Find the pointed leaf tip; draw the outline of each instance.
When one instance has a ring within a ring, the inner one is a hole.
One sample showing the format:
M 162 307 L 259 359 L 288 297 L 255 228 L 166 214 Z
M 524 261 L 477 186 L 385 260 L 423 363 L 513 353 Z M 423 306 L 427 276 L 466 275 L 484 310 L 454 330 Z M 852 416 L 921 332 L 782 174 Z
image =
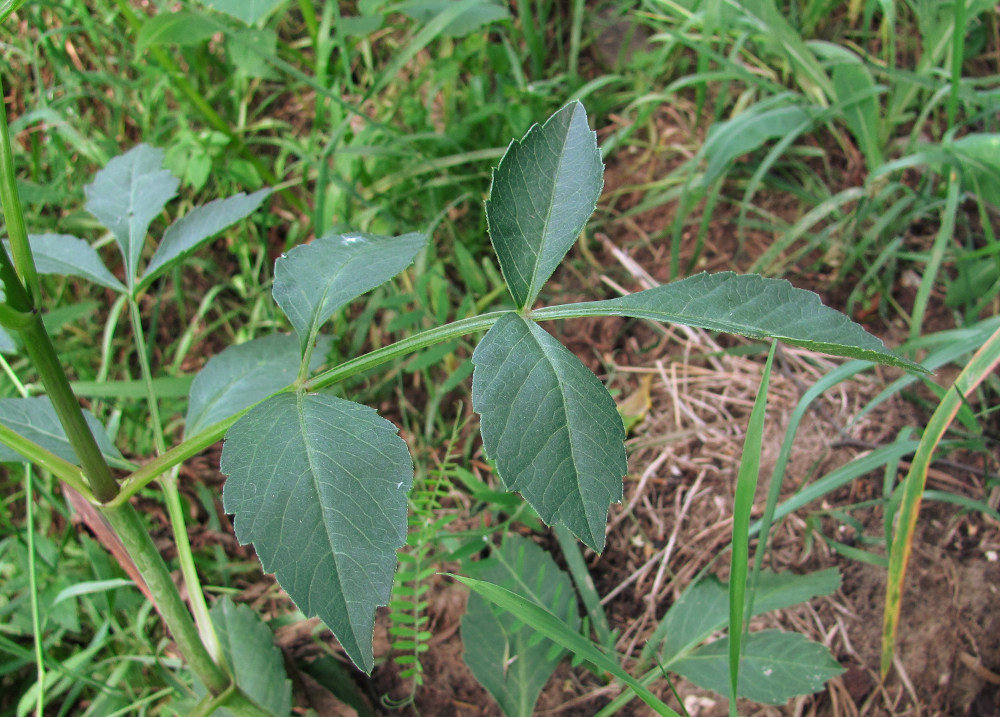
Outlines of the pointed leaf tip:
M 603 315 L 624 316 L 685 325 L 736 334 L 755 339 L 773 338 L 788 344 L 839 356 L 860 359 L 926 373 L 926 369 L 886 348 L 882 341 L 866 331 L 844 314 L 824 305 L 818 295 L 811 291 L 794 288 L 788 281 L 752 275 L 738 275 L 731 271 L 712 274 L 703 273 L 626 296 L 603 301 L 587 302 L 574 305 L 587 310 L 577 315 Z M 533 316 L 541 321 L 551 311 L 541 308 Z
M 175 196 L 180 180 L 162 167 L 164 151 L 146 144 L 140 144 L 124 154 L 114 158 L 96 174 L 93 183 L 85 187 L 86 209 L 112 232 L 123 255 L 126 272 L 126 283 L 131 289 L 137 276 L 139 260 L 149 226 L 168 201 Z
M 302 352 L 313 341 L 321 326 L 341 307 L 353 299 L 387 281 L 407 267 L 426 243 L 426 235 L 414 233 L 393 237 L 358 233 L 325 235 L 308 244 L 297 247 L 276 261 L 273 297 L 289 319 L 299 337 Z
M 590 130 L 583 105 L 577 101 L 565 106 L 549 118 L 544 125 L 533 125 L 522 139 L 512 141 L 498 166 L 494 169 L 490 196 L 485 205 L 490 236 L 511 294 L 519 310 L 530 308 L 541 289 L 577 238 L 594 210 L 603 186 L 603 164 L 595 133 Z
M 396 550 L 404 544 L 406 535 L 406 497 L 412 485 L 413 469 L 407 447 L 394 426 L 368 407 L 329 395 L 296 393 L 276 395 L 255 407 L 228 431 L 223 449 L 220 469 L 228 476 L 223 493 L 224 510 L 235 515 L 234 528 L 241 545 L 252 542 L 265 571 L 274 573 L 281 586 L 307 616 L 317 615 L 331 629 L 353 662 L 368 673 L 374 667 L 373 640 L 375 609 L 388 603 L 396 565 Z
M 547 524 L 562 522 L 587 545 L 599 553 L 605 545 L 605 528 L 609 505 L 622 499 L 623 478 L 627 470 L 623 424 L 614 402 L 604 385 L 568 350 L 535 323 L 512 313 L 503 316 L 490 330 L 473 353 L 473 408 L 481 415 L 481 431 L 486 453 L 496 460 L 499 476 L 508 490 L 519 491 Z

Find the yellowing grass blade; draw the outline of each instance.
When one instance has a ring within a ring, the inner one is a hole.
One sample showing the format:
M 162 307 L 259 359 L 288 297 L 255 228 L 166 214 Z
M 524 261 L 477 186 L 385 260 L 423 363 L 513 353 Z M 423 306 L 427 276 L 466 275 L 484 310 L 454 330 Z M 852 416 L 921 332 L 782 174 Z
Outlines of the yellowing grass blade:
M 1000 329 L 998 329 L 977 351 L 942 399 L 930 420 L 915 453 L 910 469 L 905 479 L 897 529 L 891 545 L 883 627 L 881 673 L 884 678 L 891 664 L 899 619 L 903 583 L 912 548 L 912 540 L 930 463 L 937 445 L 966 398 L 1000 362 Z

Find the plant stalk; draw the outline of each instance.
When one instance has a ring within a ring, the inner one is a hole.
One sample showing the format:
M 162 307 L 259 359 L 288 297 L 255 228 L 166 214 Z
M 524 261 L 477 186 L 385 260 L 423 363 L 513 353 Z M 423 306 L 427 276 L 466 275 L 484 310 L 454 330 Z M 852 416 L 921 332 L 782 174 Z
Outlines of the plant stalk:
M 230 676 L 212 659 L 201 640 L 193 620 L 176 587 L 166 565 L 134 508 L 128 503 L 117 506 L 101 506 L 101 511 L 115 530 L 155 599 L 158 611 L 190 668 L 212 694 L 220 695 L 231 687 Z
M 242 717 L 274 717 L 245 694 L 213 659 L 202 642 L 195 624 L 172 579 L 170 572 L 137 513 L 129 503 L 117 506 L 101 506 L 101 511 L 115 530 L 154 598 L 156 607 L 190 669 L 205 686 L 207 690 L 218 698 L 217 706 L 224 706 Z
M 76 397 L 73 392 L 50 338 L 44 328 L 40 314 L 36 314 L 33 321 L 19 331 L 27 353 L 39 375 L 67 436 L 87 477 L 93 497 L 102 504 L 112 500 L 118 493 L 118 486 L 86 422 Z
M 17 189 L 11 142 L 7 122 L 2 81 L 0 81 L 0 194 L 6 227 L 16 268 L 21 282 L 28 290 L 30 308 L 37 308 L 40 297 L 40 284 L 29 245 L 25 222 Z M 15 307 L 22 311 L 26 311 L 28 307 Z M 9 283 L 7 277 L 3 277 L 5 286 Z
M 180 493 L 177 484 L 178 463 L 160 476 L 160 482 L 177 551 L 177 556 L 192 610 L 202 642 L 214 660 L 219 663 L 223 657 L 205 598 L 203 588 L 195 566 L 181 503 Z M 157 454 L 162 456 L 167 450 L 152 374 L 147 343 L 145 338 L 138 304 L 134 296 L 129 296 L 128 303 L 136 350 L 146 394 L 146 400 L 151 420 Z

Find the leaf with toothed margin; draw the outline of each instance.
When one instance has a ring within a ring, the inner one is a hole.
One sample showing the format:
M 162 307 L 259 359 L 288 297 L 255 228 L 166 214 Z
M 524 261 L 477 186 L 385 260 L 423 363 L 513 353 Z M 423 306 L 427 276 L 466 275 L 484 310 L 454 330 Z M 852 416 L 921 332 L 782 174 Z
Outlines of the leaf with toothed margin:
M 495 460 L 499 476 L 508 490 L 519 491 L 547 524 L 561 522 L 587 545 L 599 553 L 605 545 L 605 526 L 610 503 L 621 501 L 626 464 L 624 424 L 607 389 L 573 354 L 537 324 L 511 312 L 500 318 L 474 350 L 473 407 L 481 415 L 481 431 L 486 453 Z
M 118 292 L 125 292 L 125 286 L 107 269 L 96 250 L 84 240 L 70 235 L 54 234 L 29 235 L 29 245 L 39 274 L 73 275 L 83 278 Z M 4 240 L 4 244 L 9 248 L 8 240 Z
M 162 167 L 164 151 L 141 143 L 128 152 L 113 159 L 95 175 L 93 183 L 85 187 L 86 209 L 112 232 L 124 258 L 126 283 L 131 289 L 138 274 L 138 264 L 149 226 L 168 201 L 175 196 L 179 183 L 178 179 Z
M 576 316 L 624 316 L 685 325 L 740 335 L 755 339 L 776 339 L 784 343 L 838 356 L 861 359 L 926 373 L 926 369 L 886 348 L 882 341 L 869 333 L 842 313 L 823 305 L 818 295 L 810 291 L 795 288 L 785 280 L 765 278 L 757 275 L 737 275 L 731 271 L 713 274 L 703 273 L 651 289 L 614 299 L 540 309 L 532 315 L 540 321 L 571 308 Z
M 195 378 L 190 387 L 188 409 L 185 421 L 185 436 L 193 436 L 215 423 L 231 416 L 291 384 L 296 378 L 300 363 L 297 338 L 289 334 L 273 334 L 229 347 L 210 359 Z M 333 341 L 331 336 L 322 335 L 317 338 L 316 349 L 311 356 L 310 370 L 316 370 L 325 360 Z
M 223 508 L 235 516 L 235 533 L 241 544 L 253 543 L 265 571 L 274 573 L 280 585 L 307 616 L 319 616 L 335 635 L 353 662 L 369 674 L 374 665 L 373 638 L 375 608 L 388 603 L 396 565 L 396 551 L 406 539 L 406 496 L 412 485 L 413 469 L 407 447 L 394 426 L 366 406 L 324 394 L 287 393 L 275 396 L 254 407 L 227 432 L 220 468 L 228 477 L 223 490 Z
M 275 262 L 273 297 L 291 322 L 299 338 L 302 352 L 314 340 L 321 326 L 341 307 L 358 296 L 384 283 L 407 267 L 426 243 L 426 237 L 418 233 L 389 237 L 359 233 L 355 234 L 330 234 L 293 249 Z
M 271 193 L 271 189 L 263 189 L 248 195 L 242 192 L 226 198 L 216 200 L 195 208 L 173 223 L 165 232 L 156 250 L 147 267 L 141 282 L 143 286 L 147 285 L 154 279 L 209 239 L 233 224 L 254 212 Z
M 540 290 L 578 237 L 594 210 L 603 186 L 603 164 L 595 133 L 590 130 L 583 105 L 577 101 L 564 106 L 542 125 L 533 125 L 523 138 L 512 142 L 494 172 L 486 210 L 489 234 L 500 263 L 503 275 L 518 310 L 530 308 Z

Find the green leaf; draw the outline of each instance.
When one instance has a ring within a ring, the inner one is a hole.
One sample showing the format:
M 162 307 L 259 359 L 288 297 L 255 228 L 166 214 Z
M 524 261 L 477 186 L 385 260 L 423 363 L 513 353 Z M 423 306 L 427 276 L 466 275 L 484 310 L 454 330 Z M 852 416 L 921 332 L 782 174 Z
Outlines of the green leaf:
M 728 619 L 728 587 L 714 576 L 709 576 L 686 589 L 678 600 L 670 608 L 657 629 L 651 642 L 655 645 L 663 634 L 666 637 L 661 655 L 664 666 L 670 666 L 675 659 L 685 654 L 709 637 L 714 632 L 724 627 Z
M 236 684 L 259 705 L 277 717 L 284 717 L 290 714 L 292 705 L 291 681 L 287 677 L 281 651 L 275 646 L 272 632 L 249 606 L 234 603 L 228 596 L 224 596 L 211 607 L 210 614 L 227 664 L 231 666 Z M 232 712 L 223 708 L 213 713 L 221 717 L 232 717 Z
M 191 383 L 187 415 L 185 421 L 185 434 L 192 437 L 211 425 L 231 416 L 289 385 L 296 379 L 299 366 L 299 347 L 295 337 L 288 334 L 274 334 L 229 347 L 209 360 Z M 320 336 L 311 358 L 311 370 L 317 369 L 324 361 L 332 342 L 330 336 Z
M 793 133 L 802 133 L 813 125 L 813 113 L 805 107 L 785 104 L 783 99 L 782 104 L 776 107 L 762 103 L 731 119 L 712 125 L 701 151 L 702 155 L 707 159 L 707 166 L 702 181 L 703 186 L 709 185 L 719 178 L 730 163 L 739 157 L 759 148 L 768 140 Z
M 426 243 L 426 237 L 418 232 L 394 237 L 388 237 L 365 234 L 330 234 L 298 247 L 276 261 L 273 297 L 292 323 L 299 337 L 302 352 L 314 340 L 320 328 L 335 311 L 353 299 L 387 281 L 407 267 Z
M 44 234 L 42 235 L 29 235 L 29 243 L 38 273 L 78 276 L 118 292 L 125 292 L 125 286 L 107 269 L 96 250 L 85 241 L 74 236 L 58 234 Z M 4 239 L 5 245 L 9 243 Z
M 840 312 L 823 305 L 818 295 L 810 291 L 794 288 L 785 280 L 765 278 L 757 275 L 737 275 L 731 271 L 713 274 L 704 273 L 616 299 L 540 309 L 532 314 L 538 320 L 568 315 L 571 308 L 573 316 L 609 315 L 633 317 L 668 323 L 675 323 L 741 335 L 754 339 L 777 339 L 785 343 L 839 356 L 858 358 L 926 373 L 925 369 L 887 349 L 882 342 Z
M 951 142 L 950 146 L 963 170 L 963 185 L 966 190 L 978 192 L 983 200 L 1000 207 L 1000 133 L 973 133 Z
M 811 694 L 821 690 L 826 681 L 843 673 L 844 669 L 832 656 L 826 646 L 807 640 L 803 635 L 773 630 L 749 634 L 741 660 L 740 671 L 739 696 L 759 703 L 778 705 L 795 696 Z M 730 697 L 728 657 L 728 638 L 723 638 L 707 645 L 672 665 L 671 669 L 703 688 L 710 689 L 726 697 Z
M 239 20 L 248 25 L 252 25 L 274 12 L 286 0 L 201 0 L 204 4 Z
M 235 516 L 235 532 L 241 544 L 252 542 L 266 572 L 275 572 L 278 582 L 307 616 L 317 615 L 327 624 L 354 663 L 369 673 L 374 664 L 372 643 L 375 607 L 388 603 L 396 564 L 395 550 L 404 544 L 406 535 L 406 496 L 412 485 L 413 467 L 406 446 L 394 426 L 368 407 L 328 395 L 295 393 L 275 396 L 255 407 L 228 431 L 222 454 L 221 471 L 229 476 L 223 491 L 224 509 Z
M 187 214 L 173 223 L 166 231 L 147 267 L 141 283 L 145 285 L 208 239 L 255 211 L 270 193 L 271 189 L 264 189 L 249 195 L 242 193 L 223 199 L 216 200 L 192 210 Z
M 667 667 L 725 626 L 728 620 L 728 587 L 714 576 L 710 576 L 686 589 L 676 603 L 671 606 L 650 642 L 653 649 L 663 639 L 662 662 Z M 821 595 L 829 595 L 840 587 L 840 575 L 835 567 L 827 570 L 801 575 L 788 572 L 776 573 L 766 570 L 762 571 L 755 585 L 747 585 L 752 592 L 752 616 L 799 604 Z
M 525 598 L 501 587 L 471 578 L 455 575 L 450 576 L 467 586 L 494 604 L 516 615 L 526 624 L 549 639 L 574 653 L 577 657 L 592 663 L 601 669 L 613 675 L 631 688 L 642 700 L 659 714 L 674 717 L 680 716 L 656 697 L 638 680 L 634 678 L 615 661 L 577 631 L 545 609 Z
M 124 258 L 127 287 L 131 288 L 137 276 L 138 264 L 150 223 L 161 211 L 167 202 L 175 196 L 180 181 L 162 167 L 164 152 L 145 144 L 141 144 L 124 154 L 113 159 L 96 175 L 93 183 L 85 187 L 86 207 L 97 219 L 113 233 Z
M 18 10 L 27 0 L 0 0 L 0 22 L 2 22 L 10 15 Z
M 18 349 L 17 345 L 13 337 L 4 329 L 0 328 L 0 353 L 17 353 Z
M 495 459 L 499 476 L 508 490 L 519 491 L 547 524 L 561 522 L 590 547 L 599 553 L 605 544 L 605 526 L 610 503 L 621 501 L 623 478 L 627 470 L 623 422 L 607 389 L 573 354 L 533 322 L 510 312 L 499 319 L 473 352 L 473 407 L 481 416 L 481 430 L 486 454 Z
M 796 605 L 820 596 L 830 595 L 840 588 L 841 581 L 840 574 L 836 567 L 801 575 L 789 572 L 774 573 L 768 570 L 762 570 L 755 586 L 749 586 L 753 591 L 753 615 L 758 615 Z
M 231 60 L 241 74 L 254 78 L 274 79 L 278 77 L 270 61 L 277 57 L 277 32 L 272 29 L 243 28 L 227 35 L 227 50 Z
M 79 463 L 74 450 L 68 440 L 50 399 L 46 396 L 23 398 L 8 398 L 0 399 L 0 422 L 17 433 L 63 459 L 78 465 Z M 84 410 L 84 417 L 93 434 L 102 453 L 111 461 L 121 463 L 123 459 L 119 451 L 110 441 L 101 422 L 88 411 Z M 21 462 L 26 459 L 6 446 L 0 445 L 0 462 Z
M 594 210 L 603 186 L 603 165 L 595 134 L 589 128 L 584 107 L 578 100 L 567 105 L 550 117 L 543 126 L 533 125 L 521 141 L 513 140 L 493 173 L 491 191 L 486 206 L 489 233 L 510 291 L 519 310 L 530 308 L 540 290 L 577 238 Z
M 482 28 L 490 23 L 510 19 L 510 14 L 504 6 L 491 0 L 484 0 L 479 4 L 475 5 L 463 12 L 442 30 L 442 34 L 451 37 L 463 37 Z M 406 15 L 420 22 L 427 22 L 461 0 L 412 0 L 396 5 L 393 9 Z
M 540 693 L 565 652 L 522 623 L 515 613 L 504 611 L 495 614 L 489 603 L 476 593 L 469 596 L 466 614 L 461 621 L 462 642 L 465 647 L 463 658 L 476 678 L 498 702 L 505 715 L 531 716 Z M 510 534 L 490 558 L 469 566 L 478 578 L 503 587 L 544 608 L 575 630 L 580 629 L 571 579 L 557 565 L 547 552 L 530 540 Z
M 832 78 L 838 101 L 844 114 L 844 120 L 865 157 L 868 170 L 873 171 L 882 165 L 884 161 L 879 141 L 879 133 L 881 121 L 879 116 L 878 95 L 879 88 L 867 67 L 854 56 L 851 61 L 836 64 L 833 69 Z
M 148 47 L 163 45 L 194 45 L 209 39 L 218 29 L 214 24 L 206 21 L 205 17 L 194 11 L 181 10 L 176 12 L 163 12 L 147 19 L 143 24 L 136 39 L 136 52 L 141 55 Z

